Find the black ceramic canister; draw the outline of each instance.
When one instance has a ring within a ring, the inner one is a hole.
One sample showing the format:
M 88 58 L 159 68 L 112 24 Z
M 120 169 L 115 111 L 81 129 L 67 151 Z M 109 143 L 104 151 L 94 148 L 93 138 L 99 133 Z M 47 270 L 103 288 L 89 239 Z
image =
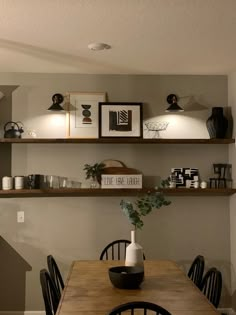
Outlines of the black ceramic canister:
M 29 189 L 40 189 L 40 183 L 41 175 L 37 174 L 30 174 L 32 175 L 28 175 L 27 178 L 27 185 Z
M 207 128 L 210 138 L 225 138 L 228 126 L 228 121 L 226 117 L 224 116 L 223 111 L 223 107 L 213 107 L 211 116 L 208 118 L 206 124 Z

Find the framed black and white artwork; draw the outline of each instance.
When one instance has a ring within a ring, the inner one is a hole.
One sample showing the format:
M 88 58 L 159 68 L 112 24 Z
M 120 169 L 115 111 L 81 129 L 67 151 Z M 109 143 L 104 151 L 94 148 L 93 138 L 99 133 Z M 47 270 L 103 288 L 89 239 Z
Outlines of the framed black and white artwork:
M 142 137 L 142 103 L 122 102 L 99 102 L 99 137 L 136 137 L 138 138 Z
M 106 100 L 106 93 L 104 92 L 98 93 L 100 92 L 69 92 L 69 108 L 67 120 L 66 124 L 67 128 L 67 137 L 74 138 L 98 138 L 99 120 L 98 114 L 98 110 L 99 102 L 102 102 Z
M 176 187 L 190 188 L 194 188 L 194 183 L 199 181 L 199 172 L 198 168 L 171 168 L 171 174 L 175 175 Z

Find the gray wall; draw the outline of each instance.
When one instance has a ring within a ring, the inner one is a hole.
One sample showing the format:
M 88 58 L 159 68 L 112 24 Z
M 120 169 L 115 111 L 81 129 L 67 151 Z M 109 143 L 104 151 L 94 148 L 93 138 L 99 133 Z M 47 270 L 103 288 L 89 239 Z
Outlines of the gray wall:
M 39 282 L 39 270 L 46 265 L 46 255 L 54 254 L 65 279 L 72 259 L 97 259 L 103 247 L 110 241 L 117 238 L 129 238 L 131 229 L 119 206 L 120 198 L 114 197 L 62 198 L 0 199 L 0 226 L 3 242 L 8 251 L 17 254 L 21 259 L 20 268 L 25 275 L 25 280 L 17 284 L 18 290 L 25 289 L 25 303 L 19 295 L 18 310 L 43 310 L 43 304 Z M 166 96 L 170 93 L 176 93 L 181 96 L 194 94 L 207 109 L 213 106 L 227 106 L 227 76 L 168 76 L 74 75 L 0 74 L 0 84 L 20 86 L 13 94 L 13 120 L 23 120 L 26 130 L 35 129 L 39 137 L 63 137 L 65 133 L 65 125 L 55 128 L 41 124 L 43 115 L 47 115 L 46 110 L 51 103 L 51 96 L 57 92 L 80 91 L 107 92 L 108 101 L 144 101 L 144 118 L 163 114 L 166 107 Z M 146 218 L 143 230 L 138 233 L 138 240 L 143 247 L 148 259 L 172 259 L 177 261 L 186 271 L 194 257 L 198 254 L 205 255 L 208 266 L 216 265 L 223 272 L 224 286 L 222 305 L 227 307 L 230 303 L 230 243 L 229 220 L 229 197 L 171 197 L 172 204 L 168 207 L 154 212 Z M 140 169 L 147 178 L 154 175 L 165 178 L 169 175 L 171 167 L 198 167 L 202 178 L 210 178 L 213 162 L 228 162 L 228 145 L 161 145 L 91 144 L 13 145 L 12 175 L 25 175 L 33 173 L 76 176 L 85 184 L 83 168 L 85 163 L 92 163 L 106 159 L 117 159 L 123 161 L 127 166 Z M 16 213 L 19 209 L 25 211 L 25 223 L 19 225 L 16 221 Z M 187 117 L 197 117 L 198 113 L 194 110 L 184 112 Z M 0 309 L 14 310 L 1 301 Z M 206 110 L 200 115 L 206 118 L 210 115 L 210 110 Z M 188 137 L 188 130 L 179 125 L 183 130 L 183 137 Z

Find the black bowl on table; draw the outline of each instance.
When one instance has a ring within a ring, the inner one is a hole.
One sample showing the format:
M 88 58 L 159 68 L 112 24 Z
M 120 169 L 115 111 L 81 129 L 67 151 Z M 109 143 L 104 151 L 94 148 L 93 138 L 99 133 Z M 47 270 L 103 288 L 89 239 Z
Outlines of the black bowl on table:
M 144 271 L 143 267 L 135 266 L 116 266 L 118 267 L 113 267 L 109 268 L 109 276 L 110 280 L 115 287 L 122 289 L 137 289 L 140 285 L 142 282 L 144 278 Z

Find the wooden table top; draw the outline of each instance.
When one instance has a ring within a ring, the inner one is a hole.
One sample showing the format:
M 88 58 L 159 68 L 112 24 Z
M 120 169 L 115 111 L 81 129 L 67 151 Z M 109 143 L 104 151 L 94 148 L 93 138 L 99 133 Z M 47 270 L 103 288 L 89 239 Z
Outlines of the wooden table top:
M 209 303 L 207 299 L 178 266 L 175 262 L 169 261 L 145 261 L 145 278 L 139 289 L 135 290 L 129 290 L 117 289 L 111 284 L 108 273 L 108 267 L 123 265 L 124 263 L 120 261 L 93 261 L 77 261 L 73 262 L 58 309 L 57 315 L 107 315 L 111 309 L 120 304 L 138 300 L 153 302 L 165 308 L 173 315 L 219 315 L 215 308 Z

